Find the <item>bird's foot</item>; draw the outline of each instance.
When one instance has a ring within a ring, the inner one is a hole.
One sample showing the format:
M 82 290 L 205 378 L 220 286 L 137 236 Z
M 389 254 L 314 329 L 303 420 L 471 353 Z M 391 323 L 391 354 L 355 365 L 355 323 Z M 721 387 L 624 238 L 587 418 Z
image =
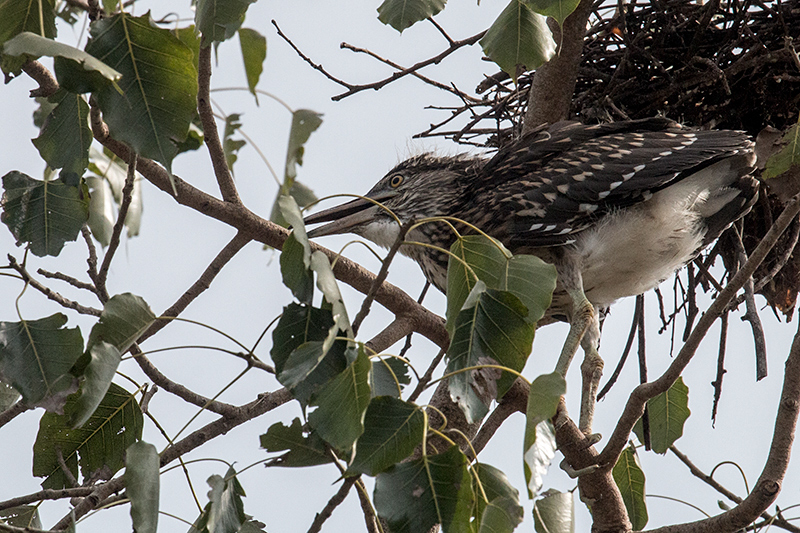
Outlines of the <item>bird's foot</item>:
M 561 461 L 559 467 L 565 471 L 570 478 L 575 479 L 580 476 L 593 473 L 598 470 L 600 466 L 596 464 L 585 467 L 578 469 L 574 469 L 565 459 Z

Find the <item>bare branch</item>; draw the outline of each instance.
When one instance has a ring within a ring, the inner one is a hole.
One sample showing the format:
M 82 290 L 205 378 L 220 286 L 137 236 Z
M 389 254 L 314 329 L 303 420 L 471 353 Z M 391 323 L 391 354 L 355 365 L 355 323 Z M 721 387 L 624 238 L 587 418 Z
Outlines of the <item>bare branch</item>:
M 96 289 L 92 284 L 83 282 L 71 276 L 69 276 L 60 272 L 50 272 L 44 269 L 40 268 L 37 269 L 37 273 L 47 278 L 63 281 L 77 288 L 89 291 L 96 294 Z
M 24 266 L 19 264 L 15 258 L 9 254 L 8 256 L 9 266 L 17 272 L 18 272 L 25 282 L 43 294 L 49 299 L 68 309 L 72 309 L 79 313 L 94 316 L 100 316 L 101 310 L 81 305 L 77 302 L 68 299 L 42 284 L 31 276 L 27 271 Z
M 212 46 L 200 47 L 199 58 L 198 87 L 198 94 L 197 98 L 199 115 L 203 126 L 204 140 L 209 152 L 217 181 L 224 201 L 235 204 L 242 204 L 224 154 L 224 150 L 222 146 L 214 117 L 209 94 L 210 89 L 211 61 Z
M 38 83 L 39 87 L 30 91 L 30 97 L 48 97 L 56 93 L 60 87 L 56 79 L 50 71 L 42 64 L 36 60 L 28 60 L 22 66 L 22 70 Z
M 94 487 L 74 487 L 76 488 L 56 489 L 47 489 L 34 493 L 14 498 L 0 502 L 0 510 L 4 510 L 10 508 L 46 500 L 54 500 L 77 497 L 81 497 L 89 495 L 95 490 Z
M 330 499 L 322 510 L 316 516 L 312 524 L 308 529 L 308 533 L 318 533 L 321 529 L 324 523 L 332 514 L 335 509 L 344 501 L 350 490 L 359 478 L 357 477 L 350 477 L 345 479 L 336 494 Z

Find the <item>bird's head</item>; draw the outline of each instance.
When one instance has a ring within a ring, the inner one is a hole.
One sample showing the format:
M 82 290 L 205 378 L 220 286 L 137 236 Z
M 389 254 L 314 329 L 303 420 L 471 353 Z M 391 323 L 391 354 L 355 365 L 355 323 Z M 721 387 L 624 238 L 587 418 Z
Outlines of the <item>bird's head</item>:
M 439 157 L 424 153 L 402 162 L 388 173 L 363 197 L 311 215 L 305 218 L 305 224 L 329 223 L 308 231 L 309 237 L 348 233 L 358 234 L 384 247 L 390 247 L 395 240 L 403 223 L 428 217 L 451 215 L 455 206 L 461 201 L 471 170 L 480 160 L 462 156 L 452 157 Z

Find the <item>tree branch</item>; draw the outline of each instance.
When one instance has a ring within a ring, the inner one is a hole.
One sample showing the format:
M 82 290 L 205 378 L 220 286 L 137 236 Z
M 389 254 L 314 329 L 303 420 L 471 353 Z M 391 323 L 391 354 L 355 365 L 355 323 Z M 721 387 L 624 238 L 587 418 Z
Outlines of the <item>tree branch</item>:
M 8 256 L 9 266 L 17 272 L 18 272 L 25 282 L 43 294 L 49 299 L 68 309 L 72 309 L 79 313 L 100 317 L 101 310 L 81 305 L 77 302 L 68 299 L 47 287 L 32 277 L 23 266 L 19 264 L 15 258 L 9 254 Z
M 30 91 L 30 97 L 42 97 L 46 98 L 56 93 L 60 87 L 56 79 L 50 71 L 42 64 L 38 61 L 32 59 L 25 62 L 21 67 L 24 72 L 39 84 L 39 87 Z
M 203 126 L 204 140 L 209 152 L 215 175 L 224 201 L 234 204 L 242 204 L 225 157 L 224 151 L 219 136 L 211 105 L 210 96 L 211 58 L 212 46 L 200 47 L 199 58 L 198 85 L 198 112 Z

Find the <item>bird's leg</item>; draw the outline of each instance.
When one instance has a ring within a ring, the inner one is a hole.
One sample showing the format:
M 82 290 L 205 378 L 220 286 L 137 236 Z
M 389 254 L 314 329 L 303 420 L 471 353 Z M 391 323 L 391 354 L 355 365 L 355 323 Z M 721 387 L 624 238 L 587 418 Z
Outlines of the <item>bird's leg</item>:
M 599 312 L 586 300 L 587 305 L 592 306 L 592 315 L 581 342 L 585 354 L 583 363 L 581 365 L 582 381 L 582 389 L 581 406 L 579 422 L 579 429 L 585 434 L 591 434 L 594 410 L 597 399 L 598 388 L 602 373 L 604 363 L 598 351 L 600 337 L 599 324 Z

